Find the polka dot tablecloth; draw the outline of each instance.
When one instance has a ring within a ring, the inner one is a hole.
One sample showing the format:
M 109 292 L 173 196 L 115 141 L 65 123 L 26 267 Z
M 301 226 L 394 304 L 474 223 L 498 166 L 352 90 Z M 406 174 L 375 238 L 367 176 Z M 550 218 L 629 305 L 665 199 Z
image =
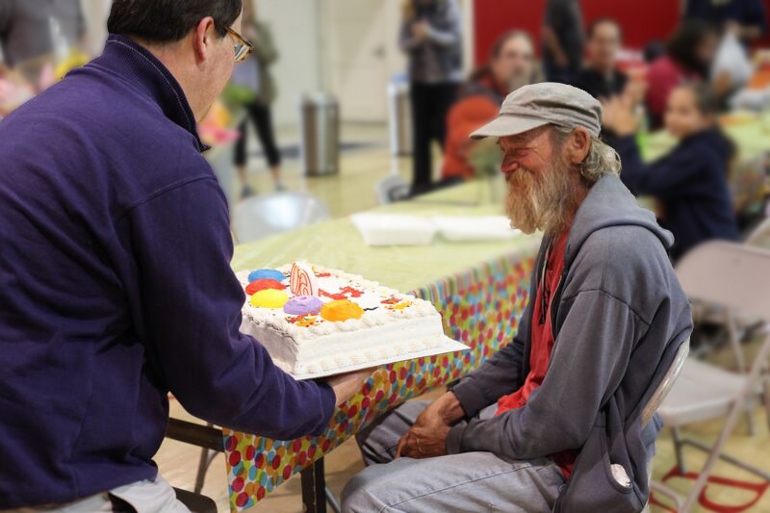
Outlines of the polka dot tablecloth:
M 228 474 L 231 510 L 239 511 L 253 506 L 285 481 L 350 438 L 363 426 L 394 407 L 435 387 L 458 379 L 479 365 L 511 339 L 528 300 L 528 289 L 534 261 L 534 254 L 523 255 L 519 253 L 480 266 L 417 290 L 412 293 L 433 302 L 443 317 L 445 331 L 449 336 L 470 346 L 470 351 L 418 359 L 389 365 L 378 370 L 365 382 L 364 391 L 336 411 L 326 432 L 318 437 L 307 437 L 291 441 L 279 441 L 224 429 L 224 443 Z

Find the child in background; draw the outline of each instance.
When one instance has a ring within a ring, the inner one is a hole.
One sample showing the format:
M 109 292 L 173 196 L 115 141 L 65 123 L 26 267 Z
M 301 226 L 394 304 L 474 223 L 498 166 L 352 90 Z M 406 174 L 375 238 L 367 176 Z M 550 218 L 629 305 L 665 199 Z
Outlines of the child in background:
M 615 145 L 622 162 L 621 179 L 634 195 L 653 196 L 662 207 L 661 224 L 673 232 L 676 241 L 672 249 L 672 259 L 676 261 L 689 250 L 701 243 L 714 239 L 736 240 L 738 236 L 737 225 L 727 179 L 729 165 L 734 153 L 734 145 L 722 132 L 717 124 L 718 100 L 710 87 L 704 84 L 685 84 L 675 88 L 669 98 L 664 118 L 666 130 L 680 142 L 669 154 L 650 164 L 644 164 L 634 135 L 638 128 L 640 119 L 633 113 L 631 100 L 617 97 L 605 105 L 604 126 L 612 129 L 620 136 Z

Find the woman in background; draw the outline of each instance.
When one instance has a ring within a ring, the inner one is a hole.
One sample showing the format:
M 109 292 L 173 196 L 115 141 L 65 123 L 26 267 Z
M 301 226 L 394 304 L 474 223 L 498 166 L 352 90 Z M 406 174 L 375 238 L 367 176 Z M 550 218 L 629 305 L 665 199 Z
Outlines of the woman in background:
M 235 146 L 235 163 L 242 186 L 242 197 L 247 197 L 255 193 L 248 185 L 246 167 L 248 160 L 246 139 L 248 120 L 251 119 L 255 127 L 269 166 L 274 182 L 276 190 L 283 190 L 280 178 L 281 155 L 275 141 L 271 112 L 271 106 L 277 95 L 277 88 L 268 68 L 278 59 L 278 54 L 274 46 L 272 35 L 267 25 L 258 20 L 255 2 L 251 0 L 243 0 L 243 36 L 254 45 L 254 51 L 247 60 L 235 66 L 231 80 L 229 92 L 237 94 L 247 111 L 248 115 L 239 128 L 241 135 Z
M 461 22 L 457 0 L 407 0 L 404 9 L 404 16 L 399 41 L 400 47 L 407 53 L 413 127 L 413 178 L 411 194 L 416 195 L 431 191 L 433 171 L 431 145 L 434 140 L 443 148 L 446 132 L 446 116 L 455 98 L 457 86 L 462 80 Z
M 521 87 L 535 82 L 538 74 L 533 40 L 529 34 L 523 31 L 514 30 L 503 35 L 495 42 L 487 65 L 480 68 L 471 75 L 468 82 L 460 88 L 457 102 L 451 108 L 447 117 L 447 135 L 444 146 L 444 156 L 441 173 L 442 185 L 453 183 L 473 178 L 475 173 L 471 160 L 471 153 L 477 142 L 469 139 L 470 133 L 497 117 L 502 103 L 506 96 Z
M 718 31 L 710 24 L 700 21 L 687 21 L 674 34 L 668 42 L 666 48 L 666 53 L 651 64 L 647 76 L 648 87 L 646 97 L 647 112 L 650 117 L 651 128 L 656 129 L 661 127 L 669 96 L 674 89 L 685 82 L 708 81 L 710 77 L 711 66 L 715 57 L 719 41 Z
M 735 150 L 733 144 L 722 132 L 717 124 L 718 100 L 712 89 L 707 84 L 684 84 L 674 89 L 669 98 L 665 116 L 665 126 L 669 133 L 679 140 L 678 145 L 666 156 L 650 164 L 644 164 L 634 135 L 639 126 L 639 118 L 633 114 L 632 102 L 627 99 L 615 98 L 605 105 L 604 126 L 611 128 L 618 134 L 617 150 L 622 162 L 621 179 L 634 195 L 653 196 L 662 208 L 660 215 L 662 224 L 676 236 L 671 256 L 675 262 L 693 247 L 713 239 L 736 240 L 738 236 L 737 224 L 728 184 L 728 169 Z

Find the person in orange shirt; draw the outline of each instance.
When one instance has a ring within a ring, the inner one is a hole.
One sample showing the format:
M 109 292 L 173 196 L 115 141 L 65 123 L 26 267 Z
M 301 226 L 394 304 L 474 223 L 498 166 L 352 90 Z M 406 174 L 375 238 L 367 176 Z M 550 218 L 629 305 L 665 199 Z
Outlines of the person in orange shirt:
M 522 86 L 534 82 L 536 73 L 534 46 L 531 36 L 523 31 L 510 31 L 499 38 L 493 47 L 488 64 L 473 73 L 460 92 L 458 100 L 451 109 L 447 117 L 447 134 L 444 147 L 444 156 L 441 174 L 443 185 L 473 178 L 474 170 L 468 158 L 475 142 L 468 137 L 474 130 L 497 117 L 502 102 L 508 94 Z

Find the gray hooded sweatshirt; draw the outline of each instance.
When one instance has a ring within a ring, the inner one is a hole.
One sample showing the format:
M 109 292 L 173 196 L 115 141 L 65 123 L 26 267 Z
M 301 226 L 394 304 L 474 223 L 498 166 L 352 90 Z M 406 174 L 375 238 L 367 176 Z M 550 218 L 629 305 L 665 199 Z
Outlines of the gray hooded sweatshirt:
M 649 496 L 647 463 L 654 453 L 654 441 L 662 425 L 658 419 L 642 427 L 641 410 L 667 370 L 677 349 L 689 336 L 693 326 L 689 303 L 677 280 L 667 254 L 674 237 L 658 225 L 652 213 L 639 207 L 634 197 L 616 176 L 604 176 L 594 185 L 580 207 L 569 233 L 564 258 L 564 271 L 553 300 L 552 319 L 555 341 L 548 370 L 541 386 L 531 393 L 525 406 L 488 419 L 478 419 L 477 412 L 521 388 L 530 369 L 530 329 L 533 306 L 531 299 L 522 317 L 514 340 L 453 388 L 468 418 L 451 429 L 447 440 L 448 452 L 488 451 L 507 459 L 536 459 L 571 449 L 580 451 L 571 478 L 561 492 L 555 511 L 640 511 Z M 550 239 L 545 237 L 534 269 L 529 297 L 536 297 L 539 276 Z M 622 464 L 633 484 L 625 488 L 613 480 L 609 464 Z

